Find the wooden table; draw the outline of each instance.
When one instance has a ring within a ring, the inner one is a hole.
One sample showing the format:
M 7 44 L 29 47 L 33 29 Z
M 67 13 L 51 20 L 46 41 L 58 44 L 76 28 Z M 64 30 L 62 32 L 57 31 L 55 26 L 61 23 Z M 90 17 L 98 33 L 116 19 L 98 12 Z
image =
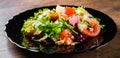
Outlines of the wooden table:
M 41 57 L 48 58 L 46 57 L 52 58 L 56 58 L 56 57 L 60 58 L 64 57 L 62 58 L 120 58 L 120 0 L 0 0 L 0 58 L 43 58 Z M 13 18 L 13 16 L 14 16 L 29 9 L 32 9 L 38 7 L 53 5 L 58 5 L 56 4 L 63 5 L 72 5 L 83 6 L 95 9 L 105 13 L 106 14 L 112 18 L 115 22 L 117 26 L 117 30 L 118 28 L 116 35 L 113 40 L 109 42 L 110 43 L 105 46 L 100 48 L 93 51 L 86 52 L 81 54 L 64 55 L 42 55 L 34 53 L 31 53 L 23 50 L 19 48 L 10 42 L 5 35 L 4 31 L 5 27 L 5 25 L 8 21 L 8 20 Z

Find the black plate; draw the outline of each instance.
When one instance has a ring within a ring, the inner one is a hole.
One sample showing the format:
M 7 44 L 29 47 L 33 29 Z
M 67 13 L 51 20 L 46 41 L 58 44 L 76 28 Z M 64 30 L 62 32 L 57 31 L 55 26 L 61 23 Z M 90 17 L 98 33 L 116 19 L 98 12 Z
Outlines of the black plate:
M 37 50 L 33 50 L 29 49 L 26 48 L 21 45 L 22 39 L 23 38 L 20 29 L 21 31 L 21 29 L 23 25 L 24 21 L 25 20 L 31 16 L 33 16 L 35 11 L 36 12 L 39 10 L 37 9 L 44 8 L 48 8 L 52 9 L 56 7 L 57 6 L 45 6 L 47 7 L 42 7 L 29 10 L 25 11 L 26 12 L 20 13 L 20 14 L 15 16 L 7 22 L 9 23 L 5 25 L 7 26 L 6 27 L 5 31 L 8 38 L 11 42 L 21 48 L 35 52 L 39 52 Z M 110 17 L 103 13 L 99 11 L 89 8 L 85 8 L 87 11 L 95 17 L 97 17 L 101 19 L 101 23 L 106 25 L 105 30 L 107 31 L 102 35 L 104 39 L 102 43 L 98 46 L 91 49 L 95 49 L 104 45 L 110 41 L 112 40 L 115 35 L 117 31 L 116 24 L 115 23 Z M 77 7 L 76 5 L 75 7 Z

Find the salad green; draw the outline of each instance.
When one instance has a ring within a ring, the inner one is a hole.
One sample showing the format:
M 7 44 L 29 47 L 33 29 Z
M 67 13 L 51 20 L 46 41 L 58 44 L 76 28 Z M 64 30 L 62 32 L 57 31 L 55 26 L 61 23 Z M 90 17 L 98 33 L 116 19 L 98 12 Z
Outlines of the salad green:
M 38 12 L 35 12 L 33 17 L 31 17 L 24 21 L 24 24 L 21 30 L 22 33 L 24 38 L 23 39 L 22 45 L 29 48 L 30 47 L 31 47 L 30 43 L 27 43 L 27 41 L 31 41 L 34 46 L 39 48 L 40 51 L 47 53 L 54 53 L 58 52 L 59 53 L 61 49 L 59 49 L 60 47 L 59 48 L 57 47 L 63 45 L 67 46 L 66 45 L 70 46 L 78 44 L 82 44 L 81 43 L 89 38 L 93 38 L 102 35 L 100 34 L 101 30 L 103 30 L 105 26 L 104 24 L 100 24 L 101 19 L 100 18 L 96 18 L 92 16 L 89 12 L 86 11 L 84 7 L 64 7 L 57 5 L 58 6 L 54 9 L 42 8 L 44 9 L 39 9 Z M 75 49 L 71 49 L 68 53 L 73 51 Z M 82 36 L 84 37 L 79 37 Z M 66 49 L 68 48 L 64 48 Z

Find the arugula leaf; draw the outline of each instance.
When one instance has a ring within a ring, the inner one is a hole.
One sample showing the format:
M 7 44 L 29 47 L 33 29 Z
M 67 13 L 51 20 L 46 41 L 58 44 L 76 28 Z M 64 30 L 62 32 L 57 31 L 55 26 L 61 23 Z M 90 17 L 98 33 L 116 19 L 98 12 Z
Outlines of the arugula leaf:
M 85 9 L 84 7 L 76 7 L 78 8 L 73 8 L 75 9 L 77 14 L 75 15 L 79 15 L 82 16 L 84 12 L 85 13 L 88 13 Z
M 105 25 L 103 24 L 100 25 L 101 29 L 104 29 Z
M 21 30 L 21 31 L 25 36 L 26 32 L 27 31 L 32 29 L 29 28 L 33 28 L 34 29 L 34 26 L 32 25 L 33 21 L 30 19 L 26 20 L 25 21 L 25 22 Z M 33 30 L 33 31 L 34 31 L 35 30 Z M 30 32 L 31 32 L 31 31 L 30 30 Z
M 34 20 L 37 20 L 38 17 L 38 13 L 34 13 Z
M 51 9 L 45 8 L 41 8 L 43 9 L 39 9 L 38 12 L 44 12 L 49 10 Z
M 46 21 L 50 21 L 51 17 L 49 13 L 47 12 L 44 13 L 38 16 L 37 21 L 38 19 L 41 23 L 45 23 Z
M 100 18 L 96 18 L 96 19 L 99 23 L 101 20 Z
M 41 24 L 40 26 L 39 24 L 39 29 L 43 31 L 42 32 L 47 34 L 49 38 L 53 39 L 52 40 L 56 42 L 57 40 L 58 42 L 58 37 L 62 30 L 63 24 L 63 22 L 58 21 L 54 22 L 46 21 L 46 22 Z M 41 38 L 40 37 L 40 39 L 41 39 Z

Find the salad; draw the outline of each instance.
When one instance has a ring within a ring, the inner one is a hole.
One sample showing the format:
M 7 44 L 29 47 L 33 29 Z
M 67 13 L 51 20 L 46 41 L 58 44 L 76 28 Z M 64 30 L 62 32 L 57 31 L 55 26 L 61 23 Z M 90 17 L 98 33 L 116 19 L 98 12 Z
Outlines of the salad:
M 32 16 L 26 20 L 25 20 L 22 28 L 21 31 L 23 35 L 23 39 L 22 44 L 23 46 L 29 49 L 38 50 L 41 52 L 48 53 L 48 54 L 55 53 L 70 53 L 80 51 L 86 50 L 96 46 L 101 45 L 99 44 L 103 41 L 102 34 L 102 30 L 104 30 L 105 25 L 100 23 L 101 19 L 97 18 L 93 16 L 83 7 L 70 7 L 66 6 L 66 7 L 58 5 L 57 4 L 56 8 L 51 9 L 47 8 L 43 8 L 38 10 L 38 12 L 36 12 L 35 11 L 34 16 Z

